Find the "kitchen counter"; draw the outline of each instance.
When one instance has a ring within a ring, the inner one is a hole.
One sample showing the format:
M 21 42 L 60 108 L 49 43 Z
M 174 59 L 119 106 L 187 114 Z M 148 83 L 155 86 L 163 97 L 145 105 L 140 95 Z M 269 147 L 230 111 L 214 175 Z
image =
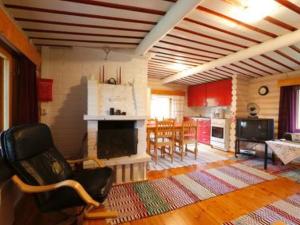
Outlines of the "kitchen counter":
M 185 116 L 185 118 L 188 118 L 196 120 L 209 120 L 212 118 L 208 117 L 194 116 Z

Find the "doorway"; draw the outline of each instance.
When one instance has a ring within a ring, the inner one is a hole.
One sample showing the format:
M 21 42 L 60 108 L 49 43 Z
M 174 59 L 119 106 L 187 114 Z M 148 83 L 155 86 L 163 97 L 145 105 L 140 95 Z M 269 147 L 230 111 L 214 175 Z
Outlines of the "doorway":
M 0 131 L 3 131 L 4 127 L 4 60 L 1 56 L 0 58 Z

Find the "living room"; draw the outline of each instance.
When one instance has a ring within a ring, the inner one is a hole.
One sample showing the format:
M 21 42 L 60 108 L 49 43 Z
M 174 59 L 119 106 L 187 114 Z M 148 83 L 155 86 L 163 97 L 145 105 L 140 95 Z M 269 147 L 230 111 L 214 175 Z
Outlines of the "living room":
M 300 188 L 300 32 L 300 1 L 284 0 L 218 0 L 208 1 L 160 0 L 150 1 L 66 0 L 40 1 L 0 0 L 0 35 L 1 115 L 0 206 L 0 223 L 4 225 L 17 224 L 83 224 L 87 225 L 108 224 L 300 224 L 299 210 Z

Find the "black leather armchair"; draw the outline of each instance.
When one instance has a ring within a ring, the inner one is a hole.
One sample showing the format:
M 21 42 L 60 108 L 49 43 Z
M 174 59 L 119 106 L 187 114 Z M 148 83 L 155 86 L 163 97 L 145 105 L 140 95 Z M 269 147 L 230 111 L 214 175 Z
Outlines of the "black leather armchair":
M 10 167 L 14 174 L 11 178 L 21 190 L 27 193 L 34 193 L 37 204 L 40 210 L 44 212 L 56 211 L 77 206 L 85 206 L 84 214 L 85 218 L 91 219 L 100 218 L 109 218 L 117 216 L 115 212 L 110 211 L 98 212 L 91 210 L 101 205 L 99 204 L 104 201 L 108 194 L 113 182 L 114 174 L 111 168 L 103 167 L 102 163 L 97 159 L 87 159 L 73 160 L 68 163 L 58 151 L 54 145 L 50 129 L 44 124 L 37 124 L 33 125 L 22 125 L 11 128 L 1 134 L 1 147 L 2 156 Z M 86 160 L 94 160 L 100 168 L 93 169 L 85 169 L 75 172 L 71 169 L 70 163 L 76 163 L 85 161 Z

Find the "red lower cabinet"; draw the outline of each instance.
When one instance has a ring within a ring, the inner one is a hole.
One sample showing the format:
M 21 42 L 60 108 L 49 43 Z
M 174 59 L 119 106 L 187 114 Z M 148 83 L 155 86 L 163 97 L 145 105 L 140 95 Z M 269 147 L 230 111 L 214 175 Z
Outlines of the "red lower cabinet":
M 201 119 L 199 120 L 198 121 L 198 138 L 197 138 L 199 143 L 201 143 L 209 145 L 210 143 L 211 126 L 211 121 L 208 119 Z

